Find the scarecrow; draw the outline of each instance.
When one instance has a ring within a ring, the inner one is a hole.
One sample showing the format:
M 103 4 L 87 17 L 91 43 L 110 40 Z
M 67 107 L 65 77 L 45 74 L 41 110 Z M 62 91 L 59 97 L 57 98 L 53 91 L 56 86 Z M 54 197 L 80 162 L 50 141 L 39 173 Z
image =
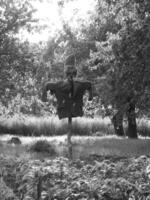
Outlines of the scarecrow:
M 57 112 L 59 119 L 66 118 L 68 118 L 69 128 L 70 126 L 70 132 L 71 132 L 71 128 L 72 118 L 75 117 L 79 117 L 83 116 L 83 96 L 86 90 L 87 91 L 89 92 L 89 100 L 92 100 L 92 84 L 88 81 L 83 81 L 75 79 L 75 78 L 77 74 L 77 70 L 75 67 L 75 59 L 74 55 L 70 55 L 66 60 L 64 68 L 64 71 L 66 78 L 65 80 L 56 82 L 47 82 L 44 87 L 42 96 L 42 100 L 45 102 L 47 99 L 47 91 L 51 91 L 49 92 L 56 97 L 57 101 Z M 69 142 L 67 143 L 71 143 L 71 133 L 70 133 L 68 137 Z
M 66 60 L 64 70 L 66 78 L 65 80 L 56 82 L 47 82 L 44 87 L 42 96 L 42 100 L 45 102 L 47 99 L 47 91 L 50 91 L 51 94 L 56 96 L 57 102 L 57 112 L 59 119 L 71 117 L 76 117 L 83 116 L 83 109 L 82 111 L 83 103 L 83 96 L 86 90 L 87 91 L 89 92 L 89 100 L 92 100 L 92 84 L 88 81 L 83 81 L 75 79 L 73 79 L 77 76 L 77 71 L 75 67 L 75 60 L 74 56 L 69 56 Z

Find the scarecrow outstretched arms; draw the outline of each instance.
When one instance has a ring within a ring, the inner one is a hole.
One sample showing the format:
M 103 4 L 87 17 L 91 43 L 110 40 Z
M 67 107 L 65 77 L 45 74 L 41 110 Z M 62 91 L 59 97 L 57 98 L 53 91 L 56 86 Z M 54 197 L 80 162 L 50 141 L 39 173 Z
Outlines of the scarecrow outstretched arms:
M 93 98 L 93 95 L 92 86 L 91 82 L 87 81 L 74 81 L 74 97 L 77 98 L 81 95 L 81 99 L 82 98 L 85 92 L 88 91 L 89 95 L 89 100 L 90 102 Z
M 50 82 L 46 82 L 43 88 L 42 95 L 42 101 L 45 102 L 47 101 L 47 91 L 49 91 L 52 93 L 50 94 L 62 93 L 69 94 L 70 92 L 70 84 L 68 82 L 64 81 L 61 81 L 56 83 Z M 91 82 L 87 81 L 74 81 L 74 95 L 73 95 L 74 97 L 79 96 L 79 92 L 80 93 L 83 95 L 86 90 L 87 91 L 89 92 L 89 101 L 92 100 L 93 96 L 92 86 Z M 83 92 L 83 94 L 81 93 Z
M 47 101 L 47 91 L 50 91 L 52 95 L 53 94 L 54 94 L 57 100 L 57 113 L 60 119 L 65 118 L 70 116 L 73 117 L 83 116 L 83 97 L 85 92 L 88 91 L 89 95 L 89 100 L 92 100 L 93 96 L 92 91 L 92 86 L 91 82 L 78 80 L 73 81 L 73 94 L 71 97 L 72 86 L 69 80 L 65 81 L 62 81 L 54 83 L 52 82 L 47 82 L 43 88 L 42 99 L 43 103 Z

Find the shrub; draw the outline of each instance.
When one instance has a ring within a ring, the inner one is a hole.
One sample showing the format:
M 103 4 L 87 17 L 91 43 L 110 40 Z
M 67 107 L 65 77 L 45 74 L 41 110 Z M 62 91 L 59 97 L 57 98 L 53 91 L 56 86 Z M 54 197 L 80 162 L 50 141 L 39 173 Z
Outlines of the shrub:
M 29 147 L 29 151 L 33 152 L 42 153 L 47 153 L 51 155 L 52 156 L 56 155 L 56 152 L 54 147 L 46 140 L 39 140 L 37 141 Z
M 12 137 L 11 139 L 6 142 L 9 144 L 15 144 L 20 145 L 21 144 L 21 140 L 17 137 Z
M 137 122 L 137 130 L 140 136 L 149 137 L 150 137 L 150 124 L 149 120 L 142 118 L 144 119 L 139 119 Z

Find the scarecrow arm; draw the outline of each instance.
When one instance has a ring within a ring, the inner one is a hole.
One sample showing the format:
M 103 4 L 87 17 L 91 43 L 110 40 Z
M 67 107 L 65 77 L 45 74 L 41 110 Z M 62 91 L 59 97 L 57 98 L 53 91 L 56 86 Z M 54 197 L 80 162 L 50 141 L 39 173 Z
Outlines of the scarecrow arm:
M 44 86 L 43 88 L 42 95 L 42 101 L 45 102 L 47 101 L 47 91 L 50 91 L 52 95 L 53 93 L 54 95 L 56 87 L 56 83 L 47 82 Z
M 86 89 L 89 93 L 89 99 L 87 100 L 91 101 L 93 99 L 93 95 L 92 86 L 91 82 L 85 82 L 85 87 Z

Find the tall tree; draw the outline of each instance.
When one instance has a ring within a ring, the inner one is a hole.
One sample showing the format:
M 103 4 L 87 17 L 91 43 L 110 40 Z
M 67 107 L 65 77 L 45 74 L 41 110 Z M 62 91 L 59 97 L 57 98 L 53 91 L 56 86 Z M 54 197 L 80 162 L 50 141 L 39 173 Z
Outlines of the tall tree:
M 149 15 L 149 1 L 113 1 L 98 1 L 97 8 L 98 12 L 96 12 L 93 25 L 90 25 L 89 29 L 86 29 L 86 33 L 90 34 L 90 36 L 98 40 L 99 44 L 98 52 L 93 54 L 91 58 L 92 63 L 91 67 L 98 75 L 98 77 L 105 77 L 102 79 L 98 78 L 100 81 L 98 85 L 99 93 L 107 110 L 107 106 L 111 105 L 114 115 L 113 119 L 115 130 L 118 135 L 123 135 L 123 127 L 122 125 L 123 115 L 126 114 L 128 121 L 128 136 L 132 138 L 137 138 L 136 117 L 136 108 L 142 109 L 143 99 L 148 100 L 149 80 L 149 69 L 148 65 L 149 61 Z M 91 29 L 93 33 L 89 33 Z
M 24 73 L 25 69 L 25 66 L 28 66 L 29 62 L 29 52 L 27 52 L 26 43 L 22 44 L 21 43 L 17 37 L 19 30 L 24 28 L 30 31 L 32 29 L 33 25 L 36 21 L 33 17 L 34 10 L 32 6 L 31 1 L 23 0 L 24 1 L 16 0 L 11 0 L 13 1 L 5 0 L 6 1 L 0 0 L 0 85 L 1 85 L 0 89 L 1 97 L 5 94 L 5 91 L 8 87 L 8 89 L 13 90 L 16 82 L 15 76 L 19 71 L 19 74 Z
M 128 122 L 128 136 L 133 138 L 137 138 L 136 112 L 135 114 L 136 108 L 141 108 L 140 105 L 143 104 L 143 98 L 149 89 L 150 78 L 149 77 L 150 73 L 149 64 L 149 58 L 150 38 L 149 40 L 150 28 L 149 22 L 150 18 L 150 10 L 147 9 L 150 5 L 148 1 L 133 1 L 135 7 L 134 10 L 135 17 L 129 18 L 129 16 L 126 20 L 126 26 L 125 30 L 121 34 L 121 39 L 114 48 L 116 63 L 119 69 L 121 75 L 121 79 L 120 81 L 122 86 L 121 88 L 125 93 L 124 97 L 125 101 L 126 111 Z

